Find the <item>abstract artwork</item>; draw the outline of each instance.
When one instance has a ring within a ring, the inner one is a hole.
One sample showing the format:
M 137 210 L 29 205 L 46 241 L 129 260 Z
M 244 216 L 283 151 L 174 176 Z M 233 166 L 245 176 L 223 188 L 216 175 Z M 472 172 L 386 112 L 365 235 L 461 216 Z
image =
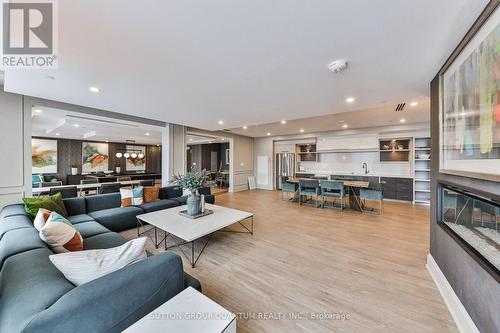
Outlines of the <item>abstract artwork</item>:
M 57 173 L 57 140 L 43 139 L 32 139 L 32 174 L 42 174 Z
M 84 173 L 104 171 L 107 171 L 109 168 L 108 143 L 82 142 L 82 172 Z
M 137 156 L 133 155 L 136 157 L 129 156 L 131 157 L 126 158 L 126 170 L 129 171 L 144 171 L 146 168 L 146 159 L 145 161 L 146 147 L 144 146 L 126 146 L 126 149 L 128 152 L 138 154 L 136 155 L 142 154 L 142 157 Z
M 441 172 L 465 175 L 478 178 L 495 179 L 500 176 L 500 11 L 497 9 L 446 71 L 442 77 L 443 96 L 442 103 L 442 111 L 440 116 L 441 128 L 441 157 L 440 166 Z

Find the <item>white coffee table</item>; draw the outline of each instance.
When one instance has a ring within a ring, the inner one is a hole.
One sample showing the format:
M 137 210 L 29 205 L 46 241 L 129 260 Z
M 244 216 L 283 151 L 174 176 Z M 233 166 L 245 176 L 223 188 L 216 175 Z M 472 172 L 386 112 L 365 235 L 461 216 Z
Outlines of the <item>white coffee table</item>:
M 246 233 L 253 234 L 253 214 L 248 212 L 238 210 L 210 204 L 206 204 L 205 208 L 213 211 L 213 214 L 194 219 L 179 215 L 179 212 L 186 209 L 185 205 L 143 214 L 137 216 L 137 225 L 138 235 L 146 233 L 149 237 L 149 231 L 154 231 L 154 242 L 157 249 L 162 242 L 165 242 L 165 250 L 168 250 L 167 241 L 169 235 L 176 245 L 171 247 L 178 247 L 190 263 L 193 268 L 209 242 L 213 234 L 218 231 Z M 195 241 L 205 236 L 209 236 L 202 247 L 199 254 L 195 258 Z M 240 224 L 246 231 L 239 231 L 221 230 L 236 223 Z M 181 245 L 191 245 L 191 256 L 186 255 Z M 139 228 L 144 227 L 144 222 L 154 227 L 142 232 Z M 164 236 L 158 243 L 158 229 L 164 231 Z M 251 218 L 251 224 L 249 228 L 242 222 Z M 176 237 L 182 239 L 184 243 L 178 243 Z
M 236 333 L 236 318 L 234 314 L 225 309 L 221 306 L 191 287 L 189 287 L 141 319 L 122 332 L 130 333 L 159 332 L 164 333 L 168 332 L 185 333 Z

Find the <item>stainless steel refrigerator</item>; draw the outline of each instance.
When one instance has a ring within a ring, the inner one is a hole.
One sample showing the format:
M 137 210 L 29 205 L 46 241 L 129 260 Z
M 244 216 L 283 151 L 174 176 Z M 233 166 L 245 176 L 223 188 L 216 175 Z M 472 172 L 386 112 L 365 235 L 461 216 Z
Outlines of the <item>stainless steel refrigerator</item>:
M 276 156 L 276 185 L 277 189 L 282 189 L 282 176 L 295 177 L 295 153 L 277 153 Z

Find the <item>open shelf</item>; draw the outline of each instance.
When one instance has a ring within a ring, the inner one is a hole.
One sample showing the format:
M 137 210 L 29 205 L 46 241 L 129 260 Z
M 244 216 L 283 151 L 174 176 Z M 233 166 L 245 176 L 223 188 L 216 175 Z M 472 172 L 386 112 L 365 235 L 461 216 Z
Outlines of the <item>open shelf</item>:
M 431 177 L 430 173 L 431 171 L 430 164 L 431 158 L 418 158 L 418 156 L 431 153 L 431 141 L 430 137 L 415 137 L 413 142 L 414 166 L 414 203 L 429 204 L 430 202 L 430 185 Z

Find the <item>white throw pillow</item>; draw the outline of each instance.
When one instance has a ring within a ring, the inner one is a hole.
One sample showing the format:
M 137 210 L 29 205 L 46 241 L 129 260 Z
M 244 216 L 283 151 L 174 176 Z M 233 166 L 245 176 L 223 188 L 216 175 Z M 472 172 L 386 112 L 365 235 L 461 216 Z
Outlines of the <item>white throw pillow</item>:
M 133 239 L 122 245 L 117 247 L 106 249 L 89 250 L 51 255 L 49 257 L 51 261 L 56 267 L 68 280 L 77 286 L 91 281 L 120 269 L 126 266 L 146 258 L 145 246 L 147 237 L 141 237 L 143 238 Z
M 44 227 L 52 212 L 49 210 L 43 208 L 39 208 L 39 209 L 33 223 L 35 228 L 39 231 Z

